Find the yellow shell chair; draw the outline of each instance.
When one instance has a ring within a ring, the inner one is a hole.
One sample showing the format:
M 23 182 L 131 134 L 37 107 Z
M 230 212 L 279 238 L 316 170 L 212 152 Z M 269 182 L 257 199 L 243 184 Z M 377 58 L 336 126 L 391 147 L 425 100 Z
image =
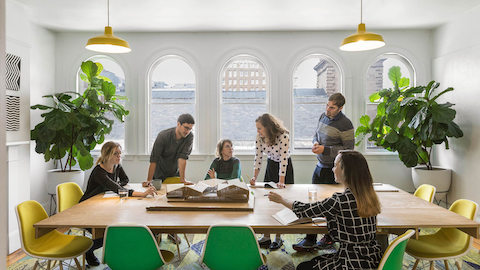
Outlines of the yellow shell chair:
M 78 269 L 85 269 L 80 264 L 77 257 L 85 254 L 93 244 L 91 239 L 81 236 L 66 235 L 56 230 L 51 231 L 37 239 L 35 233 L 34 224 L 49 217 L 43 207 L 36 201 L 31 200 L 18 204 L 15 209 L 17 216 L 18 225 L 20 232 L 20 238 L 23 251 L 28 255 L 34 258 L 48 260 L 47 269 L 50 269 L 51 261 L 59 261 L 60 270 L 63 270 L 62 260 L 73 258 Z M 33 268 L 35 270 L 39 264 L 37 259 Z
M 176 176 L 174 177 L 167 177 L 167 178 L 163 180 L 162 184 L 178 184 L 183 183 L 180 181 L 180 177 Z M 179 258 L 180 258 L 180 254 L 179 241 L 175 241 L 176 247 L 177 245 L 177 250 Z M 161 234 L 157 234 L 157 243 L 160 243 L 161 239 Z M 184 234 L 184 237 L 188 245 L 188 247 L 190 247 L 190 243 L 189 242 L 186 234 Z M 173 234 L 175 238 L 177 238 L 179 237 L 175 234 Z
M 415 196 L 431 203 L 432 203 L 435 196 L 436 190 L 437 189 L 433 186 L 428 184 L 421 184 L 416 190 L 414 194 L 414 196 Z
M 57 185 L 56 189 L 57 213 L 61 212 L 77 204 L 84 193 L 83 192 L 79 185 L 73 182 L 66 182 L 68 183 L 64 183 Z
M 415 270 L 420 260 L 425 260 L 430 261 L 430 270 L 434 269 L 434 261 L 439 260 L 443 260 L 445 264 L 445 268 L 448 269 L 447 259 L 456 259 L 466 254 L 472 246 L 472 237 L 456 228 L 442 228 L 435 233 L 428 235 L 422 235 L 418 237 L 418 240 L 410 239 L 407 245 L 406 250 L 407 253 L 416 259 L 413 270 Z M 449 210 L 465 217 L 471 220 L 473 220 L 476 215 L 478 204 L 472 201 L 464 199 L 459 199 L 452 204 Z M 455 260 L 456 267 L 460 270 L 461 266 L 459 262 Z

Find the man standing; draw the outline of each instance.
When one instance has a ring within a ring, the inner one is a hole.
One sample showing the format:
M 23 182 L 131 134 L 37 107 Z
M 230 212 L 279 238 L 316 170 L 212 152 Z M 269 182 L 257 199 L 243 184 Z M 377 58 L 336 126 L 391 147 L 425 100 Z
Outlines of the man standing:
M 351 121 L 341 112 L 345 103 L 345 99 L 343 95 L 339 93 L 335 93 L 329 97 L 326 108 L 326 112 L 321 115 L 318 122 L 317 127 L 313 140 L 312 152 L 316 154 L 318 162 L 314 171 L 312 178 L 312 184 L 336 184 L 332 170 L 335 158 L 339 150 L 354 149 L 354 130 Z M 327 234 L 316 244 L 317 235 L 313 234 L 307 234 L 307 236 L 297 244 L 292 245 L 293 249 L 300 251 L 309 251 L 315 248 L 324 248 L 333 244 L 331 237 Z
M 150 164 L 148 172 L 147 181 L 142 184 L 147 187 L 153 179 L 159 179 L 164 180 L 168 177 L 179 176 L 181 181 L 186 184 L 192 184 L 185 179 L 186 162 L 192 150 L 193 138 L 193 133 L 191 132 L 195 123 L 193 116 L 189 114 L 183 114 L 178 117 L 177 126 L 161 131 L 158 135 L 154 143 L 150 158 Z

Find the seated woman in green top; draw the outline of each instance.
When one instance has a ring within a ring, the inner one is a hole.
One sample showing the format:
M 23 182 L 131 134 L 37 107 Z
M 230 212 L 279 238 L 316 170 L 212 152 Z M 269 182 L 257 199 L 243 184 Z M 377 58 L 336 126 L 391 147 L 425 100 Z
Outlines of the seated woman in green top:
M 216 155 L 218 157 L 213 160 L 207 173 L 205 179 L 210 179 L 215 178 L 228 180 L 237 178 L 241 179 L 241 170 L 239 158 L 233 157 L 233 144 L 231 140 L 227 139 L 223 139 L 218 142 L 217 146 Z

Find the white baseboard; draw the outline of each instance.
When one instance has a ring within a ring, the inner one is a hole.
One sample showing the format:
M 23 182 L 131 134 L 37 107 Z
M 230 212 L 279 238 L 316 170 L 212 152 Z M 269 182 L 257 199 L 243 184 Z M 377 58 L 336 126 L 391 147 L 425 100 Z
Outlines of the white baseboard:
M 9 233 L 8 253 L 9 254 L 10 254 L 21 248 L 20 238 L 19 231 L 17 230 Z

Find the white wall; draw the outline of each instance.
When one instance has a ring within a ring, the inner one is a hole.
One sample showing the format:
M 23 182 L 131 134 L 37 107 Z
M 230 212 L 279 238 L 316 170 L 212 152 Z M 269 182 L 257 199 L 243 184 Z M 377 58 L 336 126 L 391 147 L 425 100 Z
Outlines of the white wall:
M 327 54 L 337 61 L 344 72 L 343 83 L 347 101 L 345 111 L 356 126 L 357 120 L 364 112 L 364 74 L 377 55 L 387 52 L 398 52 L 409 58 L 415 66 L 417 73 L 417 81 L 423 83 L 430 78 L 431 44 L 431 32 L 426 30 L 381 31 L 388 45 L 383 49 L 365 52 L 342 52 L 337 48 L 343 38 L 351 33 L 347 31 L 325 32 L 280 32 L 188 33 L 116 33 L 130 42 L 133 51 L 129 54 L 112 55 L 124 69 L 126 78 L 126 88 L 131 114 L 127 120 L 126 156 L 123 163 L 132 181 L 141 181 L 146 178 L 148 165 L 148 152 L 145 131 L 147 127 L 146 110 L 148 87 L 147 79 L 149 66 L 159 57 L 166 54 L 179 54 L 189 61 L 197 75 L 198 103 L 197 128 L 198 150 L 187 166 L 187 177 L 195 181 L 202 178 L 212 159 L 219 132 L 217 122 L 219 93 L 218 84 L 221 67 L 228 58 L 239 53 L 246 53 L 254 55 L 264 62 L 270 76 L 271 88 L 270 112 L 281 118 L 290 130 L 292 126 L 291 79 L 294 65 L 303 57 L 312 53 L 320 53 Z M 56 42 L 57 49 L 56 60 L 56 90 L 75 89 L 75 76 L 81 61 L 96 54 L 83 49 L 87 39 L 99 33 L 59 33 Z M 398 160 L 396 156 L 374 156 L 368 157 L 376 181 L 391 183 L 409 191 L 413 190 L 409 171 Z M 293 160 L 295 179 L 296 183 L 309 183 L 315 164 L 315 158 L 310 154 L 294 153 Z M 253 153 L 237 154 L 241 158 L 243 176 L 252 175 Z
M 480 15 L 480 6 L 456 20 L 438 29 L 434 34 L 433 78 L 440 82 L 442 90 L 451 85 L 455 90 L 446 95 L 445 100 L 455 104 L 454 108 L 457 110 L 456 122 L 460 125 L 464 133 L 464 138 L 450 140 L 450 150 L 445 150 L 443 146 L 437 148 L 437 159 L 441 165 L 452 169 L 452 185 L 449 195 L 449 202 L 462 198 L 470 199 L 480 203 L 479 183 L 480 168 L 478 164 L 480 157 L 480 114 L 478 108 L 480 93 L 480 27 L 477 20 Z
M 20 131 L 7 131 L 8 159 L 8 190 L 9 194 L 8 205 L 9 253 L 17 250 L 20 246 L 17 223 L 14 208 L 17 204 L 30 199 L 36 200 L 48 208 L 48 197 L 46 193 L 46 171 L 51 165 L 44 162 L 42 156 L 36 154 L 34 150 L 35 145 L 30 143 L 30 130 L 40 119 L 38 111 L 30 111 L 30 105 L 40 102 L 42 96 L 53 92 L 54 86 L 54 56 L 55 45 L 53 33 L 37 26 L 25 19 L 31 17 L 28 8 L 18 2 L 7 1 L 6 31 L 7 41 L 6 51 L 21 57 L 21 88 L 18 94 L 13 91 L 6 91 L 10 94 L 20 96 L 21 103 L 20 114 Z
M 5 20 L 6 9 L 4 0 L 0 0 L 0 52 L 2 52 L 0 55 L 0 219 L 2 223 L 0 227 L 0 269 L 6 269 L 6 261 L 8 246 L 8 227 L 6 222 L 8 219 L 8 192 L 7 169 L 6 135 L 5 112 L 6 114 L 5 105 L 5 53 L 6 45 Z

